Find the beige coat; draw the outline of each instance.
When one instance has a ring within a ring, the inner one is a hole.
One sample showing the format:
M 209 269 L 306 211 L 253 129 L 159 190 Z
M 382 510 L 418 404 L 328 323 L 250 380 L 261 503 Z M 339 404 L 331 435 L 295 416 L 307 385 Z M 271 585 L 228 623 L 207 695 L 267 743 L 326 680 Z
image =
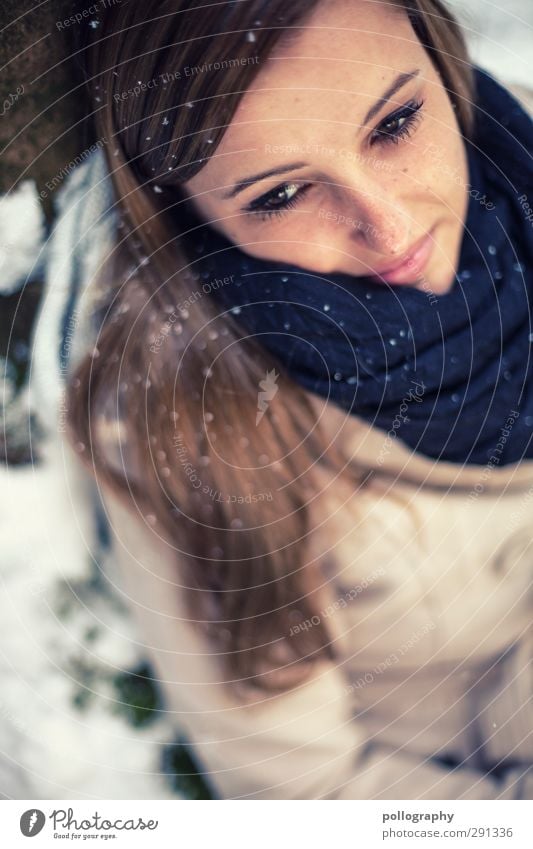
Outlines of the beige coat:
M 324 563 L 325 595 L 317 616 L 327 619 L 341 662 L 320 664 L 309 681 L 289 692 L 247 705 L 239 703 L 225 683 L 216 657 L 188 619 L 173 557 L 150 527 L 133 518 L 108 495 L 105 502 L 113 528 L 113 561 L 137 619 L 139 638 L 162 683 L 167 709 L 175 714 L 176 727 L 185 732 L 216 794 L 222 798 L 273 799 L 440 799 L 533 798 L 533 723 L 531 674 L 533 602 L 533 460 L 511 467 L 468 467 L 432 461 L 407 449 L 401 441 L 401 427 L 389 435 L 311 395 L 327 434 L 343 449 L 347 460 L 372 469 L 378 465 L 382 474 L 357 493 L 327 477 L 315 501 L 310 554 Z M 56 348 L 43 333 L 36 338 L 34 396 L 42 411 L 46 405 Z M 62 267 L 53 268 L 41 325 L 55 321 L 66 296 L 56 289 Z M 73 228 L 89 207 L 85 186 L 89 165 L 81 176 L 72 178 L 79 205 L 66 220 Z M 90 285 L 81 294 L 79 316 L 90 309 Z M 92 229 L 90 246 L 106 237 L 103 230 L 96 239 Z M 499 778 L 486 772 L 500 764 Z M 64 262 L 63 252 L 55 250 L 56 262 Z M 93 270 L 84 254 L 88 279 Z M 77 339 L 85 346 L 81 324 Z
M 239 704 L 231 694 L 213 653 L 188 620 L 172 557 L 154 533 L 109 499 L 107 503 L 118 544 L 117 563 L 145 644 L 162 682 L 168 709 L 176 713 L 176 725 L 186 732 L 217 794 L 223 798 L 312 799 L 533 798 L 533 776 L 521 776 L 533 762 L 533 725 L 531 676 L 533 592 L 533 460 L 514 467 L 465 467 L 433 462 L 411 452 L 399 441 L 312 395 L 324 425 L 350 458 L 371 466 L 379 455 L 389 479 L 376 480 L 357 494 L 325 479 L 315 510 L 310 557 L 324 560 L 329 598 L 316 613 L 330 626 L 342 661 L 319 666 L 311 680 L 293 691 L 249 705 Z M 513 768 L 501 784 L 481 772 L 502 762 Z M 456 769 L 436 762 L 436 754 L 464 764 Z

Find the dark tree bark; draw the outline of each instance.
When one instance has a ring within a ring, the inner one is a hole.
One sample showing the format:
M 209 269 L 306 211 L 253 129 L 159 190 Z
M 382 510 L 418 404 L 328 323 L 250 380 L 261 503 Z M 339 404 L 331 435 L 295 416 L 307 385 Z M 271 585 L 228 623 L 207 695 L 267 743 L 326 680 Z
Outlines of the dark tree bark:
M 62 22 L 75 12 L 91 5 L 70 0 L 49 0 L 38 7 L 33 0 L 2 0 L 0 11 L 0 62 L 1 76 L 0 111 L 0 192 L 8 191 L 21 180 L 29 177 L 35 179 L 39 189 L 46 192 L 42 200 L 47 217 L 51 216 L 53 191 L 45 191 L 46 183 L 62 173 L 63 169 L 91 143 L 91 131 L 84 117 L 87 107 L 80 64 L 75 55 L 76 28 L 90 26 L 90 18 L 65 27 Z

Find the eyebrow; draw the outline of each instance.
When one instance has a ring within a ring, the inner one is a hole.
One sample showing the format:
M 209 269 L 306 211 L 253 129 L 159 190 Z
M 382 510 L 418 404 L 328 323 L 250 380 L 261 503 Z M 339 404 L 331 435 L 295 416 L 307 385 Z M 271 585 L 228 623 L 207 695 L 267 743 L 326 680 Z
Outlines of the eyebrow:
M 280 175 L 290 171 L 299 169 L 304 167 L 308 164 L 304 162 L 297 162 L 268 170 L 252 176 L 244 178 L 233 185 L 231 189 L 222 196 L 225 201 L 233 198 L 253 183 L 259 182 L 270 177 Z M 365 116 L 360 128 L 365 126 L 401 88 L 411 80 L 420 74 L 420 68 L 412 71 L 399 74 L 375 104 L 374 103 Z
M 416 77 L 420 74 L 420 69 L 416 69 L 416 70 L 399 74 L 382 96 L 369 110 L 365 116 L 361 126 L 365 126 L 382 108 L 392 97 L 400 89 L 412 79 Z

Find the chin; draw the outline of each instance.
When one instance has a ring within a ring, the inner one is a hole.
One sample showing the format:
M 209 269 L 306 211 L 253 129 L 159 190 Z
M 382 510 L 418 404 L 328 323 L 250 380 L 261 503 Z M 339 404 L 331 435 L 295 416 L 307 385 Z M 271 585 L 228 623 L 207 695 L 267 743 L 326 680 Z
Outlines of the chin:
M 438 295 L 446 294 L 452 287 L 455 280 L 455 271 L 447 271 L 446 273 L 442 272 L 439 274 L 432 274 L 422 278 L 417 284 L 417 288 Z

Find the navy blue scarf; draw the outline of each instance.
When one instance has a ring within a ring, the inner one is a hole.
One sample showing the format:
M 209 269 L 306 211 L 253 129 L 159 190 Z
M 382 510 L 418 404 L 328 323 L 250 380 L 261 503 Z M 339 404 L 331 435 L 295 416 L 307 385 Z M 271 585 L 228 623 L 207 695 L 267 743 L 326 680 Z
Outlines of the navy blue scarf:
M 533 131 L 531 119 L 514 98 L 489 75 L 476 68 L 475 134 L 467 149 L 471 191 L 458 269 L 450 291 L 441 296 L 409 286 L 395 287 L 348 275 L 321 277 L 294 266 L 253 259 L 210 230 L 206 243 L 205 276 L 233 276 L 233 282 L 213 291 L 212 296 L 269 349 L 298 383 L 387 432 L 392 431 L 413 449 L 429 457 L 464 464 L 505 464 L 533 457 L 533 334 L 530 299 L 533 293 L 533 167 Z

